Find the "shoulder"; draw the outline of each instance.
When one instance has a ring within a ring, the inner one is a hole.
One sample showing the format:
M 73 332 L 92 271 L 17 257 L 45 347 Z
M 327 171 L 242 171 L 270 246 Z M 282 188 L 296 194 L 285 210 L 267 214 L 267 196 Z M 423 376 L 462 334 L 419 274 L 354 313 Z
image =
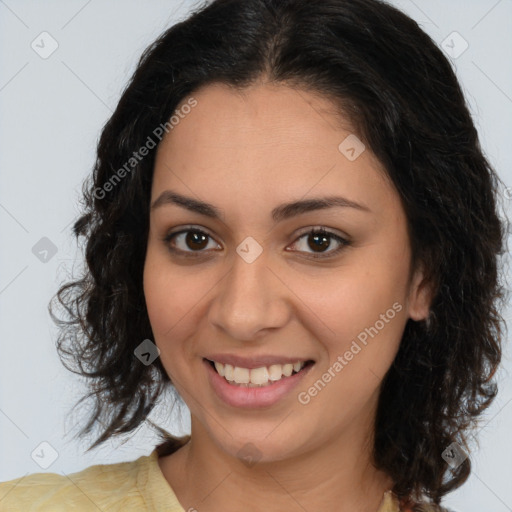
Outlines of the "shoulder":
M 91 511 L 108 510 L 113 512 L 119 510 L 146 510 L 144 500 L 139 489 L 142 480 L 148 476 L 144 474 L 151 456 L 143 456 L 134 461 L 111 464 L 91 466 L 81 471 L 72 474 L 42 473 L 31 474 L 12 480 L 0 483 L 0 511 L 5 512 L 55 512 L 67 510 Z

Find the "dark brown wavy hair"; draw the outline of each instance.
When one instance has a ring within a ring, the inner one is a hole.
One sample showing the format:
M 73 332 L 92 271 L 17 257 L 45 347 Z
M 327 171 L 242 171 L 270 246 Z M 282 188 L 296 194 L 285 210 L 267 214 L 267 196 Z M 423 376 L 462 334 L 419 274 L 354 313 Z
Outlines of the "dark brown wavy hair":
M 81 276 L 63 285 L 50 304 L 50 313 L 61 329 L 56 347 L 66 368 L 86 378 L 90 392 L 80 400 L 92 399 L 95 406 L 79 436 L 90 434 L 94 425 L 102 429 L 90 450 L 114 436 L 132 432 L 145 421 L 161 395 L 172 384 L 159 359 L 147 366 L 135 359 L 134 350 L 144 339 L 154 339 L 145 304 L 142 279 L 148 232 L 150 194 L 156 148 L 135 163 L 121 180 L 111 181 L 156 130 L 170 119 L 178 105 L 200 87 L 217 82 L 243 89 L 263 77 L 270 82 L 314 92 L 333 100 L 351 121 L 356 133 L 381 161 L 400 196 L 407 217 L 414 264 L 422 262 L 435 292 L 428 322 L 408 321 L 397 356 L 382 383 L 375 428 L 374 461 L 396 482 L 393 491 L 401 498 L 424 496 L 437 505 L 445 494 L 463 484 L 470 474 L 470 458 L 452 471 L 441 455 L 453 441 L 469 451 L 468 441 L 480 415 L 490 404 L 498 391 L 493 377 L 500 362 L 503 327 L 500 312 L 505 295 L 499 272 L 499 256 L 504 253 L 505 228 L 498 215 L 497 194 L 500 181 L 484 155 L 467 104 L 449 60 L 417 23 L 392 6 L 377 0 L 217 0 L 198 7 L 187 19 L 171 27 L 146 49 L 114 112 L 102 130 L 93 173 L 83 185 L 83 213 L 74 225 L 74 233 L 85 250 L 86 265 Z M 54 313 L 58 306 L 64 318 Z

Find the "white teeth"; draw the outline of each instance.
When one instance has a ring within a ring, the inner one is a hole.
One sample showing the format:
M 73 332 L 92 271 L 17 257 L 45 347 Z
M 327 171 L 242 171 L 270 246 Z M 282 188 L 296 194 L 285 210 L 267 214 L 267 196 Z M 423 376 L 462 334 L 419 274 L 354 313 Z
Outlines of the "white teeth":
M 233 381 L 234 379 L 234 375 L 233 377 L 234 370 L 233 366 L 232 366 L 228 364 L 224 365 L 224 377 L 229 381 Z
M 283 365 L 275 364 L 268 367 L 263 367 L 252 369 L 243 368 L 217 362 L 213 363 L 219 375 L 223 377 L 228 381 L 232 383 L 244 385 L 248 387 L 257 387 L 269 385 L 274 382 L 283 379 L 281 378 L 291 376 L 294 371 L 299 372 L 305 366 L 305 362 L 297 362 L 293 364 L 289 363 Z
M 234 368 L 233 375 L 235 383 L 246 384 L 250 382 L 250 370 L 245 368 L 235 367 Z
M 283 373 L 282 370 L 282 365 L 271 365 L 269 368 L 269 379 L 273 381 L 276 381 L 281 379 Z
M 256 369 L 251 369 L 250 374 L 250 379 L 251 383 L 259 385 L 266 384 L 268 383 L 269 377 L 268 369 L 265 367 L 261 367 Z
M 217 371 L 219 374 L 220 375 L 224 377 L 225 373 L 224 372 L 224 365 L 220 364 L 222 363 L 215 362 L 215 367 Z
M 288 377 L 292 375 L 293 369 L 293 364 L 284 364 L 283 367 L 282 371 L 285 376 Z

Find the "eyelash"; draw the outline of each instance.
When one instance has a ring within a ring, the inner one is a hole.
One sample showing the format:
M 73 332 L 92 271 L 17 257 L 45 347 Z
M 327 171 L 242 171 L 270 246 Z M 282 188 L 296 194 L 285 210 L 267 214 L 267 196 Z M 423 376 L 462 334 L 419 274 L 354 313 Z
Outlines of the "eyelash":
M 294 244 L 306 235 L 323 235 L 331 238 L 340 243 L 340 248 L 324 253 L 316 253 L 319 254 L 328 254 L 326 255 L 314 255 L 314 253 L 307 253 L 309 258 L 317 260 L 331 258 L 338 255 L 343 249 L 351 244 L 350 241 L 331 231 L 330 231 L 323 227 L 316 227 L 301 233 L 293 243 Z M 195 233 L 206 236 L 211 239 L 213 239 L 213 237 L 204 231 L 197 228 L 189 227 L 176 232 L 172 232 L 163 237 L 163 241 L 171 252 L 186 257 L 195 258 L 203 256 L 204 250 L 198 251 L 184 251 L 171 246 L 170 243 L 176 236 L 186 233 Z

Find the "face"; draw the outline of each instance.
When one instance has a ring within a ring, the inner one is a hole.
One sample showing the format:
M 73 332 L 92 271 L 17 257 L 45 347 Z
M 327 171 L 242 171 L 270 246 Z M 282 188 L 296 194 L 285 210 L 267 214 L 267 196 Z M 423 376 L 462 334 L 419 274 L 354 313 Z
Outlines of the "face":
M 255 445 L 262 460 L 282 460 L 334 441 L 355 427 L 369 426 L 376 407 L 380 383 L 396 354 L 407 319 L 421 320 L 429 311 L 420 270 L 411 273 L 411 254 L 405 215 L 397 193 L 374 155 L 352 134 L 348 120 L 340 119 L 328 99 L 282 86 L 259 84 L 239 92 L 219 84 L 206 86 L 193 95 L 197 103 L 173 126 L 158 148 L 151 197 L 150 227 L 144 273 L 144 289 L 150 321 L 163 366 L 192 413 L 192 436 L 203 436 L 226 453 L 237 457 L 247 442 Z M 290 371 L 283 364 L 309 361 L 300 372 L 260 387 L 230 384 L 206 360 L 229 363 L 238 368 L 220 367 L 230 379 L 264 381 Z M 311 201 L 337 197 L 331 204 Z M 298 202 L 303 204 L 287 207 L 282 205 Z

